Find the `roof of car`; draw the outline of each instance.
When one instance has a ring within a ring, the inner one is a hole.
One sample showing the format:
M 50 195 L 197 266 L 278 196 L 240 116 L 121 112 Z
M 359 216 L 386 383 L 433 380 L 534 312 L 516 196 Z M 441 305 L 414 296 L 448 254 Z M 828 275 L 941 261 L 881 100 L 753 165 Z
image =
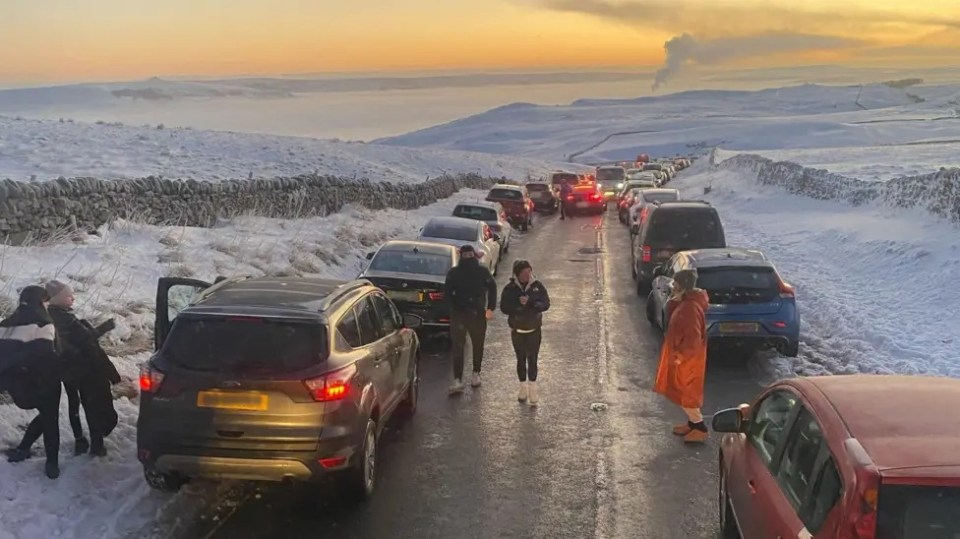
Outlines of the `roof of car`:
M 694 209 L 699 210 L 708 209 L 712 209 L 712 207 L 709 203 L 702 201 L 679 200 L 677 201 L 669 201 L 663 202 L 657 206 L 658 210 L 672 209 L 679 210 L 687 210 Z
M 589 183 L 587 184 L 579 184 L 572 187 L 575 190 L 587 191 L 588 190 L 593 191 L 597 191 L 597 185 L 594 183 Z
M 619 169 L 624 169 L 624 167 L 617 165 L 607 165 L 605 166 L 596 167 L 600 170 Z
M 466 206 L 471 207 L 478 207 L 496 210 L 501 206 L 498 202 L 484 201 L 476 201 L 474 202 L 467 202 L 457 203 L 456 207 Z
M 679 197 L 679 189 L 663 188 L 655 188 L 653 189 L 647 189 L 643 190 L 645 194 L 653 195 L 662 194 L 675 194 Z
M 473 219 L 449 216 L 436 216 L 429 219 L 425 225 L 425 227 L 429 225 L 460 226 L 466 228 L 476 228 L 480 222 Z
M 430 254 L 443 255 L 449 255 L 456 252 L 456 247 L 449 245 L 422 241 L 400 240 L 392 240 L 385 243 L 380 249 L 382 251 L 419 252 Z
M 189 310 L 200 313 L 207 312 L 211 313 L 218 312 L 220 307 L 239 307 L 296 308 L 320 311 L 324 300 L 336 290 L 350 281 L 293 277 L 258 277 L 256 278 L 230 280 L 213 287 L 193 304 Z
M 694 268 L 725 267 L 734 266 L 757 267 L 772 267 L 770 261 L 761 251 L 735 247 L 725 248 L 701 249 L 682 252 Z
M 837 412 L 850 434 L 860 442 L 875 465 L 880 469 L 917 468 L 960 465 L 960 455 L 956 450 L 960 443 L 959 423 L 952 411 L 960 409 L 960 380 L 944 377 L 887 375 L 837 375 L 800 378 L 796 381 L 801 385 L 810 384 L 819 390 Z
M 522 190 L 523 188 L 524 187 L 520 186 L 509 184 L 497 184 L 490 190 L 501 189 Z

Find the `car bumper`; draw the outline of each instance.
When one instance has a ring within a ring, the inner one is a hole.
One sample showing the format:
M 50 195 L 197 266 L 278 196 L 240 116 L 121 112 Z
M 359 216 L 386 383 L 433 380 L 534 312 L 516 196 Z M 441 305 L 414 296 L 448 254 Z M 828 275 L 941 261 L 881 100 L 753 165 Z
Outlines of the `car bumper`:
M 445 328 L 449 327 L 449 311 L 438 307 L 424 307 L 414 304 L 394 302 L 401 314 L 407 314 L 415 316 L 421 319 L 423 327 Z
M 726 347 L 735 346 L 755 348 L 772 348 L 781 351 L 786 350 L 790 345 L 799 342 L 799 332 L 794 328 L 786 328 L 774 330 L 766 326 L 763 321 L 742 319 L 736 320 L 711 321 L 708 316 L 707 325 L 707 337 L 709 345 L 716 347 Z M 725 322 L 754 323 L 758 325 L 758 331 L 721 331 L 720 324 Z

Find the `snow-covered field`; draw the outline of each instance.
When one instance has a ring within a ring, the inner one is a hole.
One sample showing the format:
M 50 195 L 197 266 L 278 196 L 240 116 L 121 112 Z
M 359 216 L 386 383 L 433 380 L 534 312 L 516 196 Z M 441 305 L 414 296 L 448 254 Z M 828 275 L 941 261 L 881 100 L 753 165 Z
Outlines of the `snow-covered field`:
M 348 209 L 328 217 L 291 221 L 257 218 L 240 218 L 213 229 L 149 226 L 123 221 L 101 229 L 100 235 L 85 236 L 72 243 L 18 247 L 0 246 L 0 298 L 9 308 L 18 288 L 57 277 L 76 287 L 79 315 L 93 319 L 117 316 L 119 328 L 110 335 L 125 342 L 113 342 L 114 359 L 130 390 L 137 375 L 138 364 L 148 358 L 149 352 L 130 352 L 151 347 L 156 280 L 162 276 L 179 276 L 210 280 L 219 275 L 303 275 L 350 279 L 359 272 L 365 253 L 390 237 L 414 237 L 428 216 L 449 215 L 455 203 L 483 196 L 482 192 L 465 190 L 446 200 L 411 212 L 391 210 L 374 213 L 364 209 Z M 43 476 L 42 447 L 35 445 L 35 457 L 15 466 L 0 458 L 0 539 L 52 537 L 86 539 L 93 537 L 141 537 L 152 532 L 157 521 L 164 521 L 161 537 L 171 532 L 178 518 L 188 521 L 201 502 L 211 499 L 213 486 L 198 484 L 182 496 L 172 497 L 153 492 L 144 484 L 135 449 L 137 404 L 124 395 L 115 401 L 121 418 L 118 428 L 106 441 L 109 455 L 104 461 L 68 456 L 74 442 L 66 419 L 66 399 L 61 402 L 61 478 L 51 482 Z M 0 404 L 0 447 L 15 446 L 35 411 L 23 411 L 11 404 Z
M 0 116 L 0 177 L 21 181 L 46 181 L 60 177 L 94 177 L 102 179 L 136 178 L 149 176 L 214 181 L 227 179 L 266 178 L 313 173 L 370 179 L 374 181 L 416 182 L 446 174 L 473 172 L 489 177 L 525 178 L 529 175 L 539 175 L 558 164 L 532 158 L 517 158 L 458 151 L 401 148 L 360 143 L 182 128 L 167 128 L 28 119 Z

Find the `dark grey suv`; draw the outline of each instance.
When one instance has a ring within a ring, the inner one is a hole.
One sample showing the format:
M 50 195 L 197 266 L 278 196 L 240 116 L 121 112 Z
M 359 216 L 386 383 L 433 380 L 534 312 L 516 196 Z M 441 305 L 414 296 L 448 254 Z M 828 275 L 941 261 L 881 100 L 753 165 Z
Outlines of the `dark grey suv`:
M 404 318 L 382 291 L 364 279 L 349 282 L 298 278 L 232 278 L 213 285 L 192 279 L 162 278 L 157 287 L 156 353 L 140 370 L 141 397 L 137 439 L 138 453 L 149 486 L 174 491 L 191 478 L 313 482 L 330 477 L 338 479 L 346 494 L 364 501 L 374 492 L 378 440 L 382 427 L 397 409 L 412 414 L 417 407 L 419 342 L 414 330 L 419 318 Z

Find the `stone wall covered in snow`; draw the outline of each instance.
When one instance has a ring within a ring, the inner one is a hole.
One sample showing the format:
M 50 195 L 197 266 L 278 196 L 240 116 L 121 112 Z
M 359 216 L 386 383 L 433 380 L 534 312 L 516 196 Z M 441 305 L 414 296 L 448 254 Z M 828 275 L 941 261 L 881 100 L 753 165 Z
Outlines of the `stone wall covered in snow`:
M 783 188 L 793 194 L 824 200 L 841 200 L 853 205 L 869 203 L 905 208 L 919 208 L 960 225 L 960 168 L 942 169 L 938 172 L 929 174 L 896 178 L 885 182 L 872 182 L 847 177 L 824 170 L 805 167 L 796 163 L 781 161 L 777 162 L 757 155 L 741 154 L 716 164 L 715 153 L 711 153 L 711 164 L 724 169 L 746 170 L 756 174 L 758 182 Z
M 489 188 L 495 180 L 472 174 L 439 177 L 416 184 L 381 182 L 312 175 L 268 180 L 235 180 L 215 183 L 148 178 L 132 180 L 100 180 L 92 178 L 60 179 L 51 182 L 25 183 L 8 180 L 0 180 L 0 239 L 16 243 L 28 234 L 49 234 L 72 227 L 83 230 L 91 230 L 117 219 L 125 219 L 158 225 L 212 226 L 218 218 L 247 214 L 280 218 L 294 218 L 331 214 L 350 204 L 376 209 L 414 209 L 447 197 L 464 188 Z

